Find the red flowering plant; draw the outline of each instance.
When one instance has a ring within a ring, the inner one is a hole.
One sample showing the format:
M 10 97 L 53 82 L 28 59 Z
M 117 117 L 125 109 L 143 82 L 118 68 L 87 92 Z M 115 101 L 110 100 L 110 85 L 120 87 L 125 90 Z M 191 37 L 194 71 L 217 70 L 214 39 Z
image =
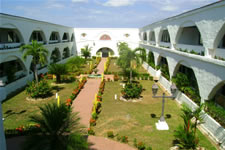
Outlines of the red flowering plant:
M 93 129 L 92 128 L 88 128 L 88 134 L 91 135 L 95 135 L 95 133 Z
M 24 126 L 19 126 L 21 127 L 16 128 L 16 131 L 23 132 L 25 128 Z
M 95 126 L 96 124 L 96 120 L 92 118 L 90 120 L 90 126 Z

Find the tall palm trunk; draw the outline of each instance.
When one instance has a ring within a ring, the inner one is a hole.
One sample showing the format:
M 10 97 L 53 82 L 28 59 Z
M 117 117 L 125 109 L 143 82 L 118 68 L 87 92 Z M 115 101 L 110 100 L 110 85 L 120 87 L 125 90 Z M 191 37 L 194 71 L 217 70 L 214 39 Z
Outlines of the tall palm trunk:
M 38 70 L 36 64 L 34 66 L 34 73 L 36 82 L 38 83 Z

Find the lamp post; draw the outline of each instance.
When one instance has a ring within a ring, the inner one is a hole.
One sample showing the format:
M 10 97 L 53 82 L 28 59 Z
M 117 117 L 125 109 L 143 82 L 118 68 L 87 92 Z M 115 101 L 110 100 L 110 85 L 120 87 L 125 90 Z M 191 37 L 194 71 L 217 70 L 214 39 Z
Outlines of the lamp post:
M 152 87 L 153 98 L 162 98 L 162 110 L 159 122 L 157 123 L 156 124 L 157 129 L 160 130 L 168 130 L 169 128 L 165 120 L 164 115 L 164 110 L 165 98 L 175 98 L 175 95 L 174 94 L 176 93 L 177 89 L 176 85 L 174 84 L 173 83 L 170 89 L 172 94 L 172 96 L 166 96 L 164 92 L 163 91 L 163 95 L 161 96 L 156 96 L 158 90 L 158 86 L 155 82 Z

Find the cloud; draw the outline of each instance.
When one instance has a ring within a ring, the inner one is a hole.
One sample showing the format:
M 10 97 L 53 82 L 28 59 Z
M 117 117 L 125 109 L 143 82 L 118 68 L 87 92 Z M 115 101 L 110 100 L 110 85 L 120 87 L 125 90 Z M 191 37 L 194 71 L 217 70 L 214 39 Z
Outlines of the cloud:
M 66 7 L 62 4 L 56 3 L 52 3 L 54 4 L 49 5 L 48 4 L 46 8 L 59 8 L 60 9 Z
M 138 0 L 109 0 L 102 5 L 107 6 L 114 7 L 118 7 L 132 5 Z
M 83 2 L 87 3 L 89 1 L 87 0 L 72 0 L 73 3 L 85 3 Z
M 165 5 L 167 6 L 162 6 L 160 10 L 165 11 L 174 11 L 178 10 L 178 6 L 177 8 L 174 4 L 173 6 L 171 5 Z

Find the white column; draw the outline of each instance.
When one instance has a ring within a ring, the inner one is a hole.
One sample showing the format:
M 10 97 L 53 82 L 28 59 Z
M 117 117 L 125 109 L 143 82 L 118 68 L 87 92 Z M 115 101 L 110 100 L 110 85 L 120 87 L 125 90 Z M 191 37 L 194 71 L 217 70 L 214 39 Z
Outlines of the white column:
M 3 119 L 2 112 L 2 104 L 1 106 L 2 99 L 3 101 L 6 97 L 5 88 L 4 87 L 0 87 L 0 96 L 1 94 L 0 99 L 0 150 L 6 150 L 6 143 L 4 131 L 3 124 L 3 122 L 2 117 Z

